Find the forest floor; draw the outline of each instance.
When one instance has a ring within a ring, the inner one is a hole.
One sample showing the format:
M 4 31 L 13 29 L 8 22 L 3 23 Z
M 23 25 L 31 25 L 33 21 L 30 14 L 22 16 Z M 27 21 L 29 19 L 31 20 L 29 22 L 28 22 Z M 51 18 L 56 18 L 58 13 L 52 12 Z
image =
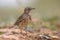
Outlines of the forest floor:
M 52 39 L 50 40 L 59 40 L 59 36 L 57 35 L 55 35 L 57 34 L 52 31 L 48 29 L 40 29 L 40 31 L 36 32 L 38 31 L 32 32 L 28 32 L 27 30 L 27 35 L 25 29 L 24 31 L 23 29 L 21 34 L 21 29 L 12 29 L 14 28 L 10 29 L 6 28 L 4 29 L 0 29 L 0 32 L 4 32 L 0 35 L 0 40 L 40 40 L 44 39 L 45 40 L 45 39 L 40 37 L 39 35 L 48 34 L 49 34 L 49 37 L 50 35 Z M 47 40 L 48 40 L 48 39 L 47 38 Z

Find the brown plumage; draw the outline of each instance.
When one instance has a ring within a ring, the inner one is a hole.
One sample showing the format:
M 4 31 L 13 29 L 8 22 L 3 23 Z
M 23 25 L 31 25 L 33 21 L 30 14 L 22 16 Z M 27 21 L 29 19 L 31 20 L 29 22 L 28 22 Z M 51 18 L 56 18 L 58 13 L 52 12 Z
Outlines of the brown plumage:
M 26 7 L 24 10 L 24 12 L 18 19 L 15 23 L 14 25 L 16 25 L 21 29 L 21 33 L 22 33 L 22 29 L 23 27 L 27 27 L 27 26 L 31 21 L 31 16 L 29 14 L 32 9 L 33 9 L 35 8 Z M 27 32 L 26 31 L 26 33 L 27 33 Z

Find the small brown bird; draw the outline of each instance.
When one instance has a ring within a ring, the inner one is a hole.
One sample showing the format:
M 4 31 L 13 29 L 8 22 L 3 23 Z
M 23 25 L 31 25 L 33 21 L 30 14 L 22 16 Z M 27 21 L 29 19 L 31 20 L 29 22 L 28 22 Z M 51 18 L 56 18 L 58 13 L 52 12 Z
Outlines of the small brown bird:
M 22 33 L 22 29 L 23 27 L 27 27 L 27 26 L 31 21 L 31 16 L 29 14 L 32 9 L 36 9 L 34 8 L 26 7 L 24 10 L 24 12 L 18 19 L 15 23 L 14 25 L 16 25 L 21 29 L 21 33 Z M 27 30 L 26 33 L 27 35 Z

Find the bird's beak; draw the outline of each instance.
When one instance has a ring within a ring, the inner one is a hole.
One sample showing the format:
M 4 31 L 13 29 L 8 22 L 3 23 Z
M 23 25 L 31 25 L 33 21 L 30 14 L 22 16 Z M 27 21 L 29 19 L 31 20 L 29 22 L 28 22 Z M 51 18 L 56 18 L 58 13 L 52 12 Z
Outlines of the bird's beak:
M 31 8 L 31 10 L 34 10 L 36 8 Z

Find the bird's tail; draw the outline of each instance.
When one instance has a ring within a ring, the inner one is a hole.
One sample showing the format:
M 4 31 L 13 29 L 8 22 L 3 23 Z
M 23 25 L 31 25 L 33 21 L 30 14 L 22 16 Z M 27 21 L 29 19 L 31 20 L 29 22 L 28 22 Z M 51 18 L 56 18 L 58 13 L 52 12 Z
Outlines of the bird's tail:
M 14 25 L 9 28 L 10 29 L 14 28 L 15 29 L 19 27 L 16 25 Z

